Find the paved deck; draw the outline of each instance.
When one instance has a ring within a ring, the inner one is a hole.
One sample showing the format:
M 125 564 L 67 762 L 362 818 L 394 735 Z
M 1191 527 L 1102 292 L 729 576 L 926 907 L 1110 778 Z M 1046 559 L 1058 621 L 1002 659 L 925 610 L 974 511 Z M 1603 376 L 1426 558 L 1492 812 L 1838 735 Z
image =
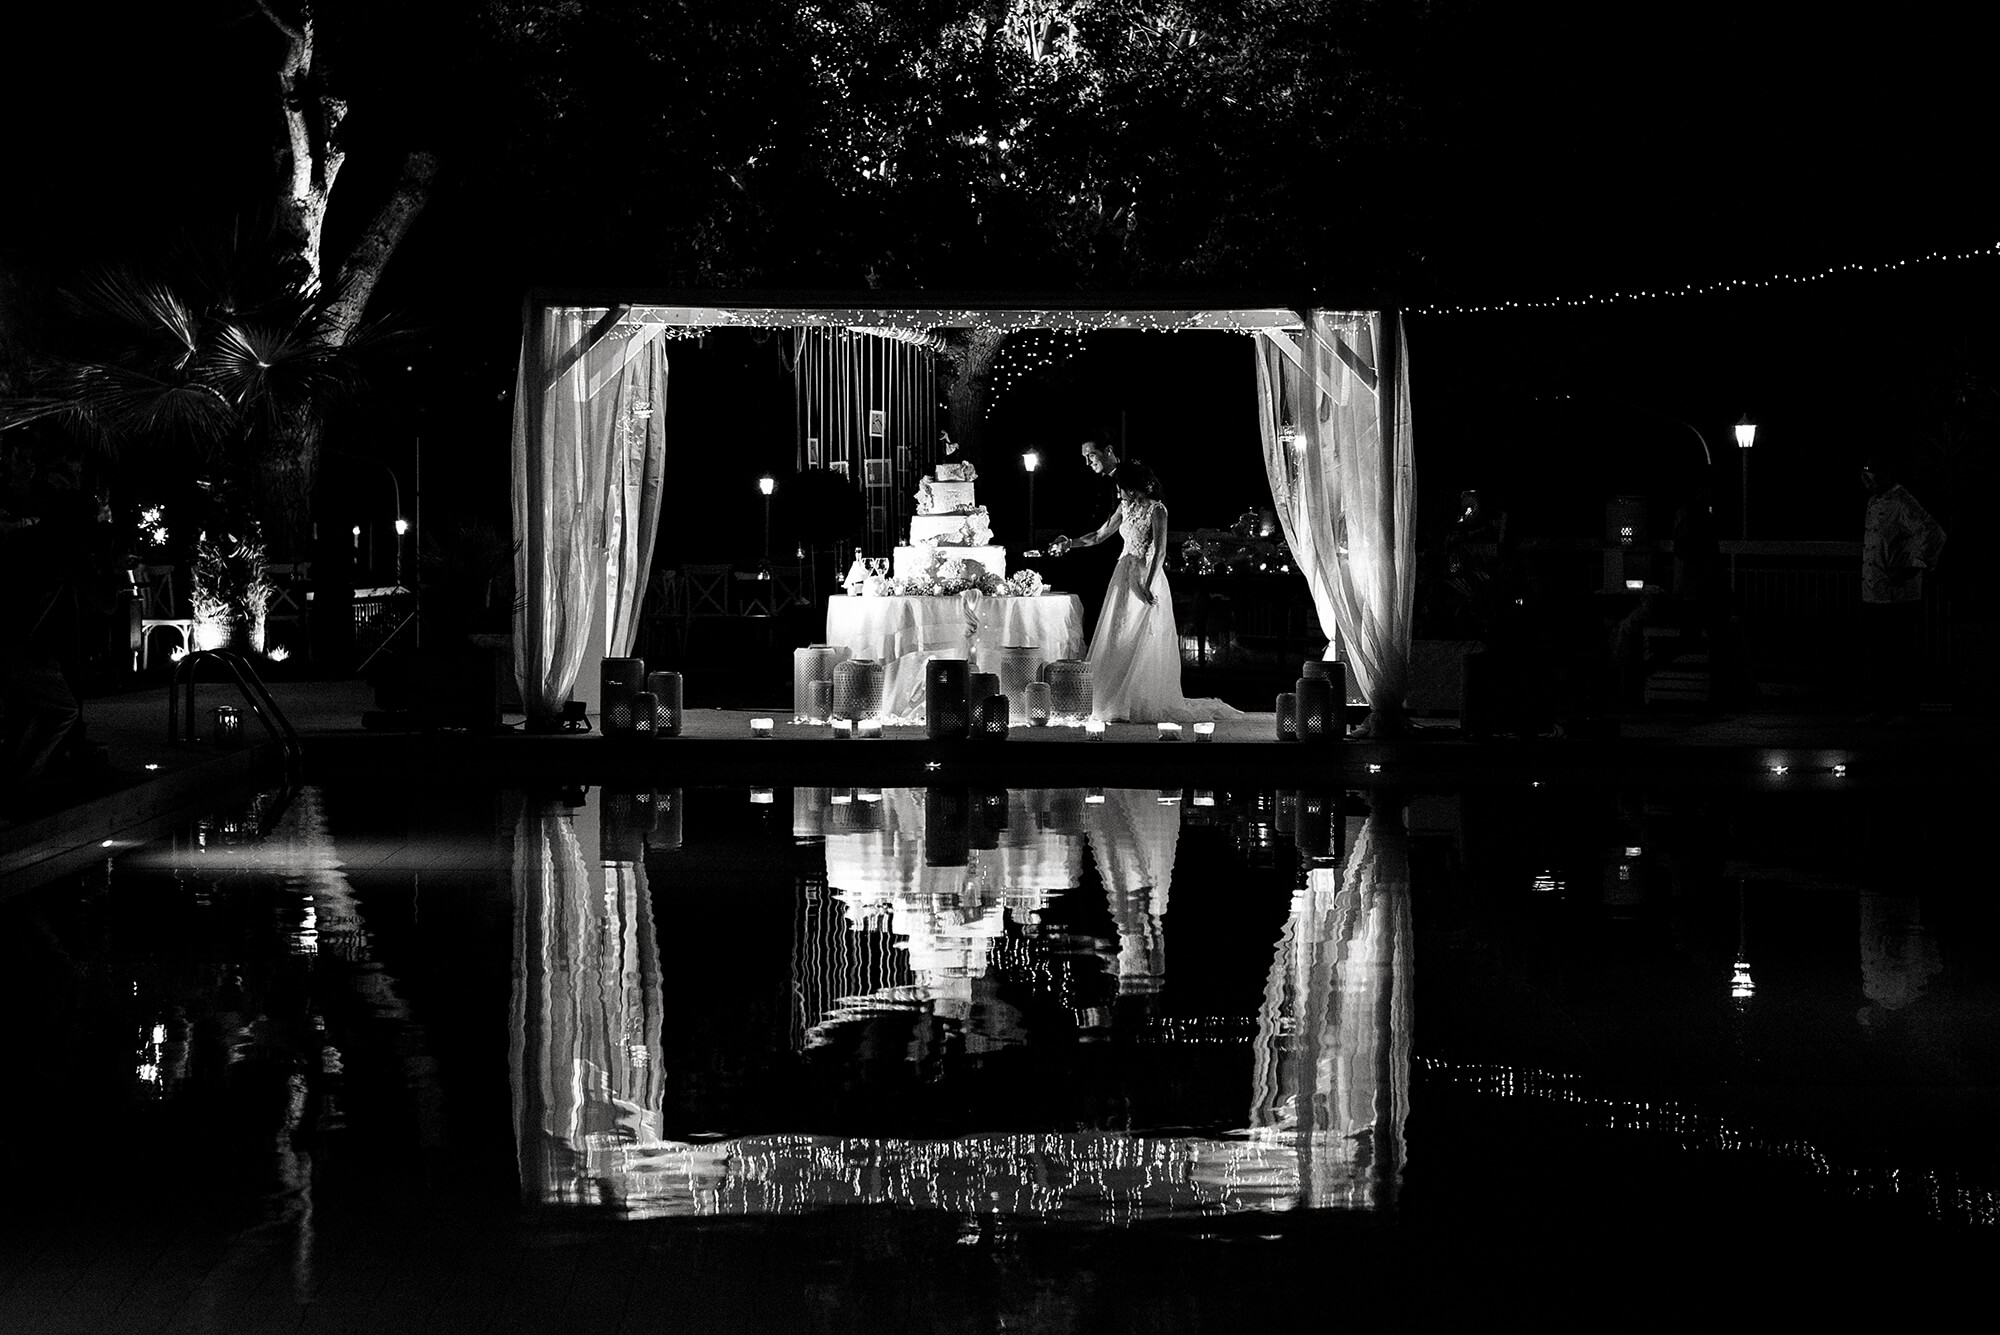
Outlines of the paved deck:
M 792 724 L 786 708 L 690 710 L 681 738 L 631 742 L 596 735 L 527 736 L 508 718 L 509 730 L 491 734 L 370 731 L 361 722 L 374 703 L 365 682 L 274 682 L 271 690 L 303 742 L 302 778 L 314 780 L 413 772 L 502 783 L 632 785 L 977 783 L 1014 786 L 1115 785 L 1214 787 L 1245 785 L 1433 788 L 1517 781 L 1788 785 L 1792 787 L 1958 781 L 2000 748 L 2000 717 L 1937 714 L 1899 728 L 1861 727 L 1839 718 L 1781 713 L 1645 713 L 1616 719 L 1615 735 L 1468 741 L 1449 720 L 1423 720 L 1409 739 L 1305 746 L 1276 741 L 1271 714 L 1253 714 L 1219 723 L 1214 742 L 1162 742 L 1152 725 L 1111 725 L 1100 742 L 1075 729 L 1015 729 L 1004 743 L 933 742 L 922 728 L 889 728 L 882 740 L 841 740 L 827 727 Z M 169 742 L 164 685 L 85 702 L 90 737 L 110 749 L 111 774 L 88 791 L 57 795 L 0 831 L 0 897 L 49 881 L 122 844 L 148 839 L 237 790 L 284 779 L 284 758 L 248 716 L 249 745 L 234 751 Z M 232 698 L 221 685 L 202 685 L 196 715 Z M 777 720 L 771 739 L 754 738 L 748 722 L 759 715 Z

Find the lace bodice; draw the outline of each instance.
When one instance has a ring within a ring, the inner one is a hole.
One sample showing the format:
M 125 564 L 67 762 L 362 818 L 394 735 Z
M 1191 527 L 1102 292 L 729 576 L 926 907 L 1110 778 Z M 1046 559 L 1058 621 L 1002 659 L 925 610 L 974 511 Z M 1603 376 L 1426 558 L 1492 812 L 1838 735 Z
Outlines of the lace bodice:
M 1148 499 L 1138 499 L 1128 503 L 1121 503 L 1119 533 L 1123 543 L 1122 555 L 1149 562 L 1152 556 L 1152 538 L 1154 515 L 1161 502 Z

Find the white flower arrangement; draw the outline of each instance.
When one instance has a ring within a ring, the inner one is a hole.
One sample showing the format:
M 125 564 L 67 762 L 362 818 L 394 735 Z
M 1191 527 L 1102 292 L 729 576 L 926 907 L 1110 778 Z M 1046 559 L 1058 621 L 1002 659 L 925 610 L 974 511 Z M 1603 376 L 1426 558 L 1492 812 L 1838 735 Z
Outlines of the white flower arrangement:
M 1003 591 L 1011 596 L 1030 597 L 1038 597 L 1043 595 L 1046 587 L 1040 572 L 1030 569 L 1019 572 L 1005 581 Z

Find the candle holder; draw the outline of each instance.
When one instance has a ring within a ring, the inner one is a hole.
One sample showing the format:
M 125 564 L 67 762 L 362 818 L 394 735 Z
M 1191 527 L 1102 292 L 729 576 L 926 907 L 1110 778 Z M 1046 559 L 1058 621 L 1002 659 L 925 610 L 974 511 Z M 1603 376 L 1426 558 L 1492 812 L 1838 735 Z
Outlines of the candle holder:
M 767 717 L 753 717 L 749 722 L 749 726 L 752 736 L 759 739 L 768 739 L 774 735 L 774 719 Z
M 1167 742 L 1177 742 L 1181 740 L 1182 732 L 1182 727 L 1178 722 L 1162 721 L 1157 724 L 1158 741 Z
M 640 691 L 633 699 L 634 727 L 632 736 L 650 740 L 654 735 L 654 727 L 657 717 L 657 696 L 649 691 Z
M 1048 683 L 1051 689 L 1051 719 L 1073 726 L 1090 716 L 1094 707 L 1094 693 L 1091 667 L 1087 660 L 1056 660 L 1048 665 Z
M 602 732 L 606 737 L 631 736 L 637 729 L 636 697 L 644 690 L 645 668 L 643 659 L 632 657 L 603 657 L 600 664 L 600 715 Z
M 964 738 L 970 726 L 969 675 L 968 665 L 963 659 L 933 658 L 925 663 L 926 719 L 929 736 L 934 739 Z
M 676 737 L 681 734 L 683 723 L 682 677 L 678 672 L 668 671 L 649 672 L 645 678 L 646 690 L 654 696 L 652 730 L 654 737 Z
M 1338 740 L 1340 733 L 1334 721 L 1335 700 L 1331 682 L 1326 676 L 1301 676 L 1295 683 L 1294 730 L 1299 741 L 1308 744 L 1323 744 Z
M 820 709 L 816 718 L 812 716 L 811 684 L 820 681 L 832 682 L 837 664 L 852 657 L 850 649 L 826 644 L 816 644 L 794 649 L 793 683 L 794 721 L 824 723 L 830 713 L 830 697 L 827 706 Z
M 1038 680 L 1042 663 L 1041 651 L 1033 646 L 1003 646 L 1000 651 L 998 670 L 999 683 L 998 690 L 1012 702 L 1016 712 L 1013 721 L 1027 722 L 1028 685 Z
M 968 709 L 975 708 L 982 701 L 1001 692 L 1000 681 L 997 673 L 975 671 L 968 674 Z
M 885 682 L 885 666 L 880 660 L 850 659 L 837 664 L 833 674 L 832 716 L 837 719 L 855 719 L 879 715 L 882 711 Z
M 1031 681 L 1024 686 L 1025 700 L 1024 710 L 1027 723 L 1034 727 L 1044 727 L 1049 724 L 1051 715 L 1051 689 L 1047 681 Z
M 1277 695 L 1275 705 L 1275 728 L 1277 740 L 1281 742 L 1292 742 L 1298 740 L 1296 725 L 1296 694 L 1292 692 L 1284 692 Z
M 975 739 L 987 741 L 1004 741 L 1008 735 L 1011 705 L 1006 695 L 995 693 L 985 697 L 974 706 L 971 732 Z
M 1193 724 L 1192 729 L 1195 742 L 1200 743 L 1212 743 L 1216 724 L 1212 721 L 1201 721 Z
M 1092 717 L 1085 720 L 1082 725 L 1087 742 L 1102 742 L 1106 734 L 1106 726 L 1102 720 Z
M 775 805 L 775 791 L 770 788 L 751 788 L 749 795 L 749 802 L 754 805 Z
M 883 726 L 880 718 L 871 717 L 853 721 L 853 737 L 858 740 L 881 739 L 883 732 Z
M 852 720 L 837 717 L 831 720 L 831 725 L 835 739 L 840 740 L 852 740 L 854 733 L 854 726 Z

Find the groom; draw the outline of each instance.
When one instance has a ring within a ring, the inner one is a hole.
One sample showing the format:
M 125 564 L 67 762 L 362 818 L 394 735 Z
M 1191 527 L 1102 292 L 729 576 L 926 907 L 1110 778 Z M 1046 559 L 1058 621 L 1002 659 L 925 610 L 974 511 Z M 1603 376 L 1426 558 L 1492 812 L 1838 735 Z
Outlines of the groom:
M 1076 516 L 1065 516 L 1065 531 L 1088 533 L 1096 530 L 1117 507 L 1117 492 L 1110 480 L 1123 461 L 1112 443 L 1103 438 L 1087 438 L 1079 445 L 1082 462 L 1096 478 L 1085 482 L 1072 506 Z M 1120 544 L 1113 542 L 1094 547 L 1070 549 L 1066 559 L 1064 573 L 1066 586 L 1072 584 L 1084 607 L 1086 625 L 1094 625 L 1112 567 L 1116 564 Z

